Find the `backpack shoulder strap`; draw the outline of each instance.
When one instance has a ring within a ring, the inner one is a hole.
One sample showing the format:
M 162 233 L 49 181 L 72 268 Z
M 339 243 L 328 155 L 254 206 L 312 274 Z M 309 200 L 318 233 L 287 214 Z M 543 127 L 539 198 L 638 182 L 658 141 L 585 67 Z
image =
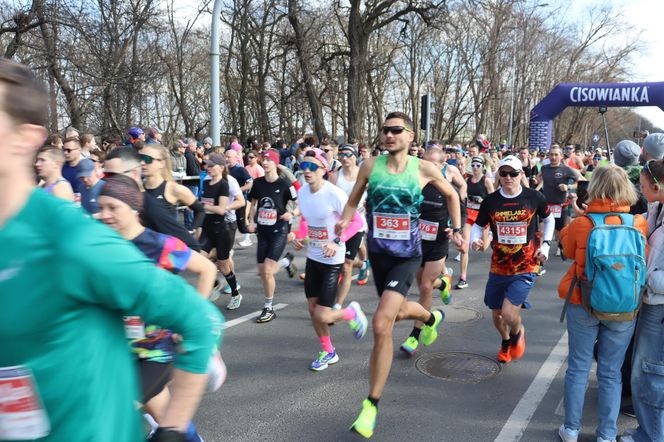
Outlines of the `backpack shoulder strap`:
M 576 285 L 578 278 L 575 273 L 566 296 L 564 305 L 561 313 L 560 320 L 561 323 L 564 322 L 565 314 L 566 316 L 566 311 L 570 303 L 571 296 Z
M 635 220 L 635 219 L 634 215 L 626 213 L 619 213 L 616 215 L 620 216 L 622 225 L 634 226 Z

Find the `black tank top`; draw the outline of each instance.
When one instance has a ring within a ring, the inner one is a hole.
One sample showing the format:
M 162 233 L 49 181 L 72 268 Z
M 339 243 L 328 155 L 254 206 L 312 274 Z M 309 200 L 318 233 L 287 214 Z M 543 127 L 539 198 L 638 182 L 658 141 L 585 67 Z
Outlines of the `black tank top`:
M 422 190 L 422 194 L 423 198 L 420 209 L 420 221 L 430 221 L 439 223 L 438 232 L 436 239 L 436 241 L 442 241 L 446 236 L 444 230 L 448 225 L 449 216 L 446 199 L 432 184 L 428 183 Z
M 475 183 L 472 181 L 472 177 L 470 177 L 466 180 L 467 184 L 467 193 L 468 197 L 474 196 L 478 196 L 484 199 L 488 194 L 485 183 L 486 176 L 482 174 L 482 178 L 479 181 Z
M 167 183 L 168 182 L 164 180 L 160 185 L 153 189 L 146 188 L 145 191 L 150 195 L 159 201 L 164 207 L 173 217 L 177 217 L 177 207 L 169 202 L 168 202 L 166 198 L 165 193 Z

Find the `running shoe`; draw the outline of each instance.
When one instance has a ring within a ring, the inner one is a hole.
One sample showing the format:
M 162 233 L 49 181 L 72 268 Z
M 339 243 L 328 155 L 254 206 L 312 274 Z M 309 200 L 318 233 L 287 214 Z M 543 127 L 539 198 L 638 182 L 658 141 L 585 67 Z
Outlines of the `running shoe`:
M 317 359 L 312 362 L 310 368 L 314 371 L 321 371 L 327 369 L 329 365 L 336 363 L 340 360 L 335 350 L 331 353 L 326 352 L 321 350 Z
M 347 307 L 355 311 L 355 319 L 348 321 L 350 329 L 354 332 L 354 336 L 356 339 L 360 339 L 364 337 L 366 333 L 368 326 L 368 321 L 366 317 L 361 308 L 360 304 L 353 300 Z
M 511 338 L 510 350 L 510 354 L 513 359 L 517 360 L 521 358 L 525 352 L 526 347 L 525 334 L 525 327 L 522 326 L 520 332 L 516 335 Z
M 257 324 L 258 323 L 266 323 L 271 321 L 277 316 L 272 308 L 263 308 L 261 315 L 256 319 Z
M 209 300 L 214 303 L 215 302 L 221 297 L 221 293 L 218 289 L 214 288 L 213 288 L 209 297 Z
M 366 285 L 368 281 L 369 277 L 369 271 L 370 265 L 368 260 L 364 262 L 367 264 L 361 267 L 358 275 L 357 284 L 360 285 Z
M 578 438 L 579 432 L 578 430 L 573 430 L 566 428 L 563 423 L 563 425 L 561 425 L 559 429 L 558 434 L 562 442 L 577 442 Z
M 413 336 L 410 336 L 401 344 L 400 349 L 409 356 L 413 356 L 416 352 L 419 345 L 419 343 L 418 339 Z
M 249 247 L 253 245 L 253 244 L 250 238 L 247 238 L 238 243 L 239 246 L 244 247 Z
M 438 336 L 438 328 L 443 321 L 445 316 L 444 312 L 441 310 L 436 310 L 432 312 L 435 319 L 434 324 L 430 326 L 424 325 L 421 332 L 420 336 L 420 340 L 424 346 L 428 346 L 432 345 L 436 340 Z
M 538 276 L 544 276 L 542 275 L 546 274 L 546 268 L 545 270 L 544 266 L 540 265 L 538 272 L 537 271 Z
M 291 260 L 291 263 L 286 268 L 289 278 L 293 278 L 297 273 L 297 269 L 298 270 L 294 263 Z
M 226 379 L 227 373 L 227 369 L 223 360 L 218 350 L 215 350 L 215 352 L 211 358 L 208 363 L 208 377 L 207 392 L 214 392 L 218 390 L 224 383 Z
M 458 283 L 455 286 L 456 289 L 464 289 L 468 287 L 468 285 L 467 281 L 463 279 L 459 279 Z
M 203 438 L 199 435 L 193 422 L 190 422 L 188 426 L 185 434 L 185 438 L 186 442 L 204 442 Z
M 559 246 L 556 251 L 555 256 L 561 256 L 561 249 Z
M 441 281 L 441 285 L 439 289 L 440 293 L 440 297 L 443 303 L 447 306 L 451 301 L 451 291 L 450 293 L 452 278 L 453 271 L 451 268 L 447 268 L 445 274 L 438 275 Z
M 459 262 L 461 261 L 461 253 L 459 253 L 454 257 L 454 261 Z
M 501 342 L 501 346 L 497 358 L 499 363 L 507 363 L 511 362 L 512 358 L 510 352 L 510 342 L 509 340 Z
M 368 399 L 365 399 L 362 404 L 362 410 L 358 417 L 352 425 L 351 430 L 368 439 L 372 437 L 376 425 L 377 409 Z
M 237 296 L 232 296 L 226 308 L 229 310 L 234 310 L 240 307 L 242 299 L 242 295 L 238 294 Z
M 226 294 L 231 294 L 232 292 L 230 285 L 226 284 L 224 288 L 223 289 L 223 293 Z M 238 291 L 242 288 L 238 280 L 237 285 L 237 289 Z

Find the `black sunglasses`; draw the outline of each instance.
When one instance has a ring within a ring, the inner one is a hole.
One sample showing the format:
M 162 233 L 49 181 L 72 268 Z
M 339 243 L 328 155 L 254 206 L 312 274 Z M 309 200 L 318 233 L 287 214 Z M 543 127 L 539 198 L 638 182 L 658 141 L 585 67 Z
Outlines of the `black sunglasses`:
M 148 155 L 144 154 L 141 154 L 140 156 L 142 161 L 146 163 L 147 164 L 152 164 L 154 160 L 161 161 L 161 159 L 152 157 Z
M 383 134 L 386 135 L 390 133 L 397 135 L 401 134 L 404 130 L 408 132 L 412 132 L 412 130 L 403 126 L 383 126 L 382 129 Z
M 505 177 L 509 176 L 513 178 L 515 178 L 519 176 L 520 175 L 520 171 L 499 171 L 499 176 L 504 178 Z
M 354 156 L 353 154 L 349 153 L 340 153 L 339 155 L 338 153 L 338 158 L 349 158 Z
M 79 150 L 79 148 L 75 148 L 71 149 L 72 148 L 66 148 L 68 149 L 63 149 L 63 152 L 68 153 L 70 153 L 74 151 Z

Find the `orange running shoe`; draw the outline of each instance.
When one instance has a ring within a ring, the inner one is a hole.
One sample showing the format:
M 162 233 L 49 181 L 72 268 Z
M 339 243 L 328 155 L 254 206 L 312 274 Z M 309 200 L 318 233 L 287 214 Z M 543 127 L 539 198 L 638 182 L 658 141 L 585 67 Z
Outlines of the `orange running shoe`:
M 526 347 L 525 334 L 525 329 L 522 325 L 520 332 L 516 335 L 511 337 L 510 354 L 512 358 L 516 360 L 521 358 L 525 352 Z
M 497 356 L 498 362 L 503 363 L 508 363 L 512 361 L 512 357 L 510 353 L 510 340 L 503 340 L 501 344 L 501 348 Z

